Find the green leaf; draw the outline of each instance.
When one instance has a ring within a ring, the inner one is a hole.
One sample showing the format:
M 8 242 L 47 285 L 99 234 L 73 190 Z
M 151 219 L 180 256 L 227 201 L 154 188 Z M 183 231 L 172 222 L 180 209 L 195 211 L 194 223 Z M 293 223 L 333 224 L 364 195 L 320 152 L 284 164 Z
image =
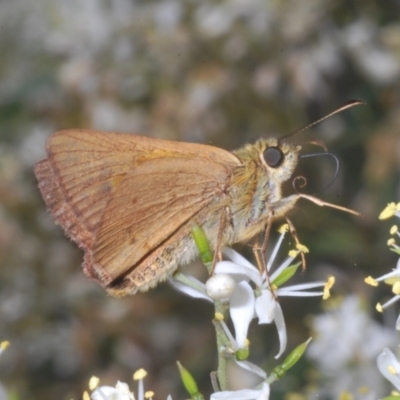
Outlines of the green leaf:
M 301 264 L 301 262 L 298 262 L 297 264 L 290 266 L 283 271 L 280 275 L 271 282 L 271 284 L 277 287 L 279 287 L 290 279 L 296 272 L 298 268 Z
M 211 264 L 213 260 L 213 253 L 210 248 L 208 240 L 202 227 L 197 224 L 194 224 L 191 230 L 191 233 L 196 245 L 198 249 L 203 263 L 207 266 Z
M 197 384 L 192 376 L 189 371 L 180 364 L 180 362 L 177 362 L 177 363 L 180 373 L 182 381 L 192 400 L 204 400 L 204 396 L 198 391 L 198 387 Z

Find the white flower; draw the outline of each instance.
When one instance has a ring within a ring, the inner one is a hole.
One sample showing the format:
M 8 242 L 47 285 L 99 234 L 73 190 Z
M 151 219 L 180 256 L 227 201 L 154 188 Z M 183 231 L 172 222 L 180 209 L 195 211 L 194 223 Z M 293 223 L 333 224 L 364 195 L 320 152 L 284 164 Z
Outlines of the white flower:
M 210 400 L 269 400 L 270 389 L 269 384 L 263 382 L 261 389 L 244 389 L 236 391 L 225 391 L 217 392 L 211 395 Z
M 377 286 L 379 282 L 383 281 L 388 284 L 392 286 L 392 291 L 395 295 L 393 297 L 383 304 L 379 303 L 376 305 L 376 309 L 380 312 L 382 312 L 387 308 L 395 303 L 400 300 L 400 257 L 395 269 L 392 271 L 375 279 L 369 276 L 365 280 L 366 283 L 372 286 Z M 396 322 L 396 329 L 400 331 L 400 314 Z
M 349 296 L 342 301 L 339 306 L 327 312 L 313 318 L 312 323 L 312 329 L 315 333 L 315 337 L 308 347 L 307 353 L 310 358 L 317 362 L 322 372 L 329 374 L 336 374 L 344 370 L 348 376 L 349 372 L 348 365 L 369 365 L 369 363 L 374 362 L 382 347 L 394 345 L 396 338 L 396 334 L 390 329 L 384 327 L 374 321 L 367 313 L 359 297 L 355 296 Z
M 384 348 L 383 352 L 378 356 L 377 361 L 378 368 L 383 376 L 391 382 L 395 386 L 397 390 L 400 390 L 400 363 L 392 352 L 388 348 Z
M 328 310 L 312 319 L 311 324 L 312 335 L 314 338 L 307 349 L 306 356 L 317 364 L 320 377 L 320 383 L 316 397 L 337 399 L 341 398 L 341 394 L 345 392 L 354 394 L 354 399 L 367 398 L 371 400 L 383 398 L 385 383 L 383 378 L 376 370 L 376 358 L 384 347 L 393 347 L 397 341 L 396 332 L 392 329 L 386 328 L 372 319 L 365 304 L 360 297 L 353 295 L 342 299 L 333 299 Z M 361 387 L 368 388 L 368 397 L 362 397 L 358 392 Z
M 269 281 L 265 271 L 261 272 L 239 254 L 231 249 L 226 249 L 223 253 L 233 261 L 223 261 L 217 264 L 216 269 L 216 273 L 229 273 L 233 276 L 239 277 L 244 280 L 237 287 L 231 298 L 230 314 L 235 328 L 236 340 L 240 348 L 246 339 L 250 322 L 256 316 L 259 320 L 259 324 L 275 323 L 277 328 L 280 342 L 280 349 L 276 359 L 284 352 L 287 342 L 286 328 L 281 307 L 277 300 L 279 296 L 293 296 L 297 297 L 314 296 L 323 296 L 325 291 L 306 291 L 304 290 L 327 286 L 324 282 L 319 282 L 296 285 L 281 288 L 273 287 L 273 292 L 271 291 L 270 282 L 274 282 L 291 264 L 300 252 L 299 251 L 291 252 L 284 262 L 269 276 Z M 271 267 L 283 238 L 282 234 L 271 256 L 267 265 L 268 272 Z M 260 294 L 256 296 L 248 281 L 252 281 L 256 286 Z M 232 298 L 234 303 L 232 308 Z
M 90 396 L 92 400 L 135 400 L 135 396 L 130 390 L 128 384 L 118 381 L 115 387 L 107 386 L 96 387 L 99 383 L 99 379 L 96 377 L 92 377 L 89 382 L 89 388 L 93 390 L 92 394 Z M 137 400 L 143 400 L 147 399 L 152 400 L 154 393 L 150 391 L 144 393 L 144 387 L 143 380 L 147 374 L 147 373 L 144 369 L 140 369 L 133 374 L 133 379 L 138 381 L 138 387 Z M 86 400 L 90 398 L 86 391 L 83 398 Z M 172 400 L 172 396 L 168 396 L 166 400 Z
M 222 275 L 228 275 L 236 282 L 236 286 L 230 285 L 229 297 L 223 300 L 229 302 L 231 316 L 235 330 L 235 339 L 234 348 L 239 349 L 248 347 L 247 335 L 249 326 L 253 318 L 257 317 L 260 324 L 275 323 L 277 327 L 280 343 L 280 348 L 276 359 L 284 352 L 287 342 L 286 328 L 282 310 L 277 300 L 279 296 L 295 296 L 299 297 L 312 296 L 326 296 L 328 288 L 324 282 L 319 282 L 290 286 L 281 288 L 273 283 L 290 271 L 289 267 L 296 269 L 300 263 L 295 266 L 290 265 L 300 253 L 309 251 L 303 246 L 299 245 L 298 250 L 291 251 L 286 259 L 273 273 L 269 272 L 278 252 L 287 229 L 284 227 L 272 253 L 267 263 L 266 270 L 262 272 L 234 250 L 226 248 L 223 254 L 232 261 L 219 261 L 215 268 L 215 276 Z M 174 287 L 193 297 L 205 299 L 209 301 L 214 301 L 208 294 L 204 284 L 192 277 L 184 277 L 191 287 L 174 279 L 170 280 Z M 305 290 L 324 287 L 325 291 L 307 291 Z M 255 290 L 250 283 L 251 281 L 255 286 Z M 210 280 L 215 278 L 211 276 Z
M 209 278 L 206 283 L 206 291 L 209 296 L 215 300 L 220 300 L 228 298 L 232 295 L 236 285 L 235 281 L 230 275 L 226 274 L 216 274 Z
M 368 276 L 365 280 L 366 283 L 372 286 L 378 286 L 379 282 L 383 281 L 392 287 L 393 297 L 383 304 L 379 303 L 376 305 L 376 309 L 380 312 L 382 312 L 387 308 L 400 300 L 400 258 L 394 270 L 379 277 L 375 278 Z M 381 219 L 391 218 L 392 216 L 396 216 L 400 218 L 400 203 L 390 203 L 381 213 L 379 217 Z M 390 238 L 387 243 L 391 250 L 400 255 L 400 247 L 395 242 L 394 238 Z M 400 233 L 396 224 L 390 228 L 390 235 L 396 235 L 400 237 Z M 396 322 L 396 329 L 400 331 L 400 315 L 399 315 Z
M 129 391 L 129 386 L 125 383 L 118 381 L 115 387 L 107 386 L 103 386 L 99 387 L 92 392 L 91 397 L 92 400 L 135 400 L 133 393 Z

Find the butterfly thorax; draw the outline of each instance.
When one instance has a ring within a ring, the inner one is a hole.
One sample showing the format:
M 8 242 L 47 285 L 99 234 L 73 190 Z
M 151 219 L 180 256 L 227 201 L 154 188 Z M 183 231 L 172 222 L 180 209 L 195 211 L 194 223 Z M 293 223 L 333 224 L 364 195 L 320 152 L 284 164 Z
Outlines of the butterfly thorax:
M 272 138 L 259 140 L 253 144 L 249 144 L 234 152 L 234 154 L 242 162 L 233 172 L 229 188 L 230 198 L 230 208 L 235 232 L 240 232 L 240 236 L 235 237 L 234 241 L 239 241 L 246 240 L 251 237 L 262 229 L 266 222 L 272 205 L 277 202 L 282 198 L 282 183 L 288 180 L 292 175 L 297 163 L 300 148 L 291 144 L 285 143 L 279 143 L 277 139 Z M 275 149 L 282 158 L 279 164 L 273 167 L 269 166 L 266 159 L 266 150 L 269 148 Z

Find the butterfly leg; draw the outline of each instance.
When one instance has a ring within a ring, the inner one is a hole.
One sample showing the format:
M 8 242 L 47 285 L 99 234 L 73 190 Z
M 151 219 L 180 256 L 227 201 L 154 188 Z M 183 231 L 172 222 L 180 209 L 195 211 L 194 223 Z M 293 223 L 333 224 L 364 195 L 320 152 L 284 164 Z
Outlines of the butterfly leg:
M 260 244 L 259 240 L 257 239 L 256 243 L 253 247 L 253 253 L 256 259 L 257 264 L 258 268 L 261 273 L 265 271 L 266 263 L 265 257 L 265 253 L 268 243 L 272 225 L 272 219 L 270 216 L 265 227 L 263 241 L 261 245 Z
M 214 274 L 215 267 L 217 263 L 217 262 L 222 260 L 222 249 L 221 249 L 223 241 L 225 230 L 227 225 L 232 219 L 231 211 L 229 207 L 227 206 L 225 207 L 224 207 L 221 214 L 219 226 L 217 239 L 214 251 L 214 256 L 212 265 L 210 273 L 210 276 Z
M 265 228 L 263 242 L 260 248 L 258 245 L 257 251 L 255 255 L 257 262 L 258 267 L 261 273 L 265 273 L 267 283 L 274 298 L 277 299 L 273 289 L 269 276 L 265 255 L 266 250 L 268 245 L 272 224 L 273 218 L 271 213 L 268 218 L 267 224 Z
M 287 217 L 285 215 L 286 222 L 288 223 L 291 236 L 292 236 L 297 246 L 301 244 L 298 238 L 297 232 L 295 227 L 291 220 Z M 306 263 L 305 256 L 303 251 L 301 251 L 300 254 L 301 254 L 302 264 L 302 270 L 304 271 L 306 268 Z

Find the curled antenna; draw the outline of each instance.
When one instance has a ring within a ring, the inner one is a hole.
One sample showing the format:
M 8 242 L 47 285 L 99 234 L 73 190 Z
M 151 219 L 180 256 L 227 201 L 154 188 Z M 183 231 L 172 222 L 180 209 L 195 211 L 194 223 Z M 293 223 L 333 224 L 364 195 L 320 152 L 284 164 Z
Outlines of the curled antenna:
M 302 181 L 299 185 L 298 187 L 301 188 L 305 187 L 307 184 L 307 180 L 303 175 L 299 175 L 294 178 L 292 182 L 292 185 L 294 189 L 297 193 L 301 193 L 300 192 L 297 188 L 297 182 L 301 180 Z
M 339 164 L 340 164 L 338 159 L 334 154 L 326 152 L 320 152 L 322 153 L 317 153 L 301 155 L 299 158 L 306 158 L 320 156 L 327 156 L 332 157 L 335 161 L 336 165 L 336 169 L 333 177 L 330 182 L 326 185 L 320 190 L 317 192 L 313 194 L 316 194 L 322 192 L 328 189 L 335 181 L 338 175 L 339 169 Z M 300 176 L 296 177 L 293 181 L 293 185 L 295 188 L 295 182 L 298 178 L 302 178 L 305 183 L 299 187 L 303 187 L 305 186 L 307 182 L 304 177 Z
M 363 105 L 366 103 L 361 100 L 357 99 L 348 102 L 343 105 L 337 109 L 323 117 L 313 122 L 301 129 L 290 134 L 285 135 L 279 139 L 279 143 L 280 142 L 287 138 L 297 134 L 304 131 L 329 118 L 336 114 L 337 114 L 345 110 L 353 107 L 359 105 Z

